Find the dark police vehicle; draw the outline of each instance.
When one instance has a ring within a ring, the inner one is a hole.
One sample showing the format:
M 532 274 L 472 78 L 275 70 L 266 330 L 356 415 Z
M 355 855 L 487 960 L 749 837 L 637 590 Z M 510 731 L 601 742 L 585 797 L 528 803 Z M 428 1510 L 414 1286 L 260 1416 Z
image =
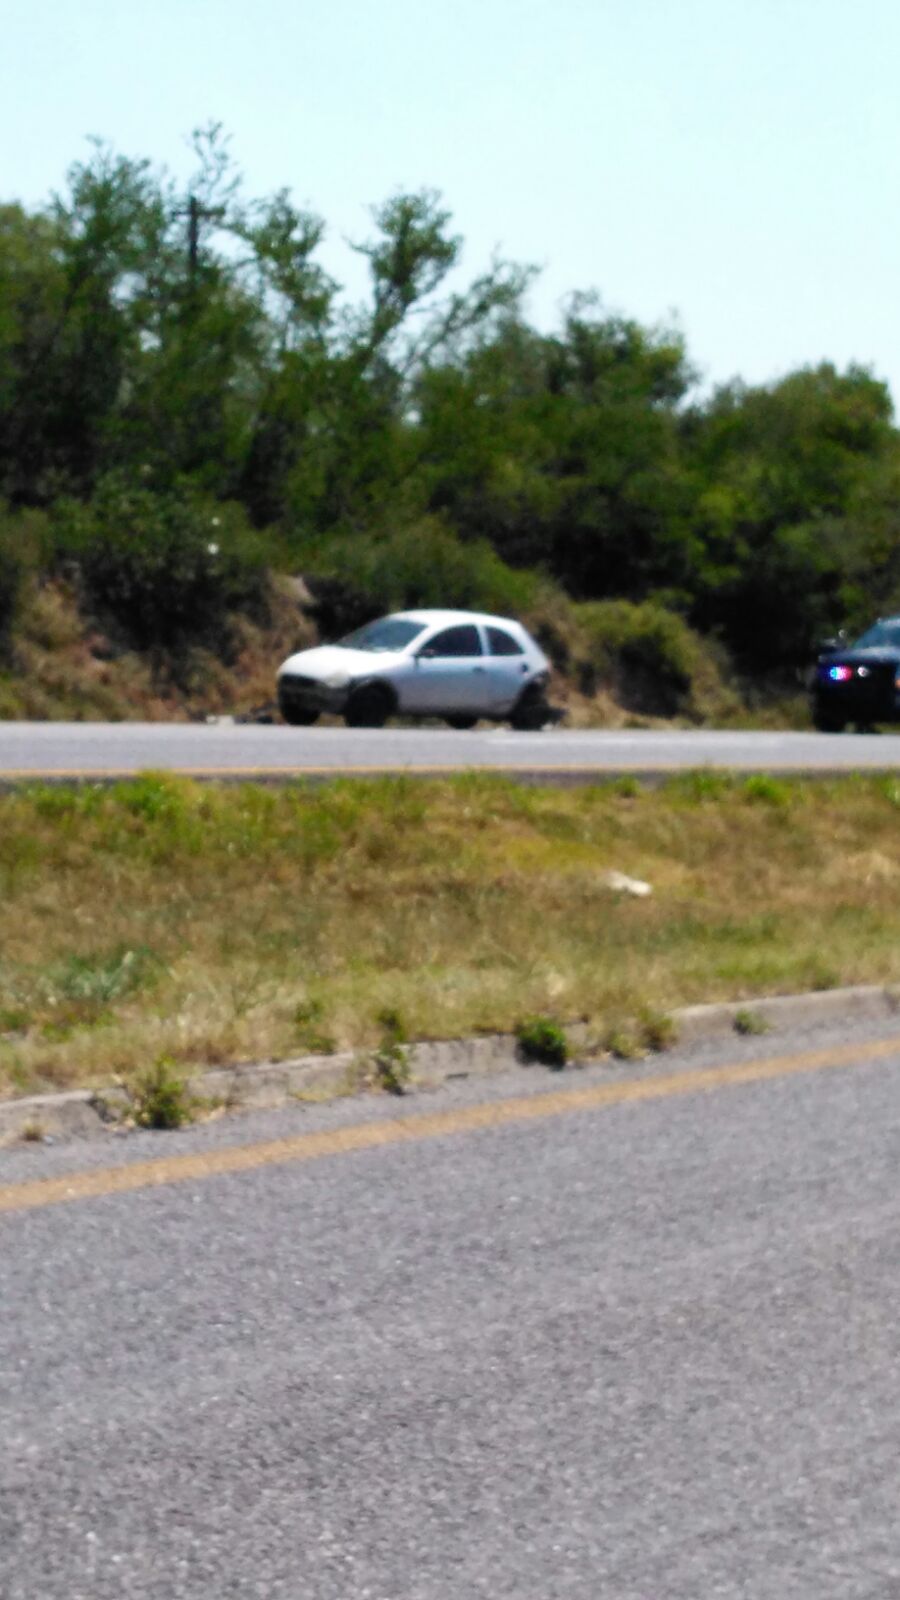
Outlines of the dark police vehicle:
M 815 727 L 822 732 L 841 732 L 850 722 L 862 730 L 878 723 L 900 721 L 900 615 L 877 620 L 855 643 L 844 645 L 832 640 L 818 658 L 811 690 L 811 711 Z

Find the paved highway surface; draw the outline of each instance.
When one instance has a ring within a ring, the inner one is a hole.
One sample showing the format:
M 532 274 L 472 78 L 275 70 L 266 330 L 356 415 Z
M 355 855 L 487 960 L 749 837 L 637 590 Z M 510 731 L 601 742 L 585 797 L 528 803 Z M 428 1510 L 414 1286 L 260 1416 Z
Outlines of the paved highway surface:
M 878 1600 L 900 1592 L 897 1502 L 900 1423 L 900 1038 L 874 1049 L 874 1029 L 839 1035 L 851 1052 L 794 1067 L 784 1052 L 833 1046 L 833 1036 L 735 1041 L 727 1056 L 753 1065 L 756 1082 L 711 1072 L 706 1093 L 685 1069 L 716 1066 L 711 1050 L 622 1070 L 619 1103 L 558 1102 L 545 1097 L 610 1081 L 609 1069 L 453 1084 L 426 1098 L 370 1100 L 221 1121 L 180 1133 L 4 1153 L 0 1166 L 0 1520 L 0 1592 L 5 1600 L 721 1600 Z M 101 1193 L 31 1210 L 46 1192 L 8 1186 L 65 1176 L 76 1195 L 83 1172 Z M 318 1131 L 313 1160 L 272 1160 L 256 1141 Z M 209 1160 L 162 1188 L 139 1160 L 194 1154 Z M 215 1162 L 240 1144 L 248 1170 L 216 1175 Z M 110 1162 L 140 1186 L 117 1195 Z M 340 1150 L 361 1124 L 371 1147 Z M 554 1115 L 527 1118 L 540 1097 Z M 394 1141 L 371 1148 L 380 1124 Z M 765 1077 L 758 1058 L 779 1053 Z
M 67 775 L 106 776 L 152 768 L 230 776 L 397 770 L 416 771 L 480 768 L 573 776 L 630 772 L 652 772 L 712 766 L 748 771 L 885 770 L 900 767 L 900 735 L 827 735 L 786 732 L 646 731 L 567 731 L 563 728 L 530 735 L 492 727 L 466 733 L 432 728 L 389 728 L 372 732 L 331 727 L 300 730 L 277 726 L 230 726 L 195 724 L 29 724 L 0 722 L 0 776 Z

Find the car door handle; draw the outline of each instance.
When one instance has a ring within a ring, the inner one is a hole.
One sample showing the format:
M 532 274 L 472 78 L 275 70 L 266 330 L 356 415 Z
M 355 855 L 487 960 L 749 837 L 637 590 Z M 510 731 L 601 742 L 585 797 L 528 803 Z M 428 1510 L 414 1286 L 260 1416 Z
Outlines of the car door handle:
M 485 672 L 485 668 L 481 666 L 476 666 L 472 669 L 475 674 L 482 674 Z

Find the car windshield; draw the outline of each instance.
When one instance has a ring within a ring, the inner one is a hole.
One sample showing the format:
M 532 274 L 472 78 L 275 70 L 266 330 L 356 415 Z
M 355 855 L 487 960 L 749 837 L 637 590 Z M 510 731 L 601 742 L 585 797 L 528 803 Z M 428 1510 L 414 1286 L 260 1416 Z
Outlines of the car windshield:
M 855 641 L 854 648 L 864 648 L 879 647 L 900 648 L 900 621 L 893 620 L 889 621 L 878 622 L 868 629 L 860 638 Z
M 424 631 L 425 624 L 402 618 L 384 618 L 366 625 L 340 640 L 339 645 L 344 648 L 377 652 L 391 652 L 401 650 Z

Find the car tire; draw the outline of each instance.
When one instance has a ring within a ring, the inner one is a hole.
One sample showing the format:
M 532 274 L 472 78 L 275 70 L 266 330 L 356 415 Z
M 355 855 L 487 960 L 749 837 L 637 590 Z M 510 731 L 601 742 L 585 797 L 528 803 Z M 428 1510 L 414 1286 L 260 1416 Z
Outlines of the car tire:
M 347 726 L 353 728 L 382 728 L 394 710 L 394 702 L 390 692 L 381 684 L 366 684 L 353 691 L 347 703 L 344 719 Z
M 296 707 L 281 707 L 281 713 L 284 721 L 293 726 L 311 726 L 317 722 L 320 714 L 317 710 L 307 710 Z
M 451 715 L 444 718 L 447 725 L 454 730 L 463 731 L 468 731 L 475 727 L 478 720 L 476 717 L 463 715 Z
M 517 731 L 541 731 L 551 717 L 551 711 L 540 688 L 533 685 L 524 690 L 510 716 L 510 726 Z
M 842 733 L 846 726 L 846 719 L 837 713 L 816 707 L 813 711 L 813 723 L 817 731 L 824 733 Z

